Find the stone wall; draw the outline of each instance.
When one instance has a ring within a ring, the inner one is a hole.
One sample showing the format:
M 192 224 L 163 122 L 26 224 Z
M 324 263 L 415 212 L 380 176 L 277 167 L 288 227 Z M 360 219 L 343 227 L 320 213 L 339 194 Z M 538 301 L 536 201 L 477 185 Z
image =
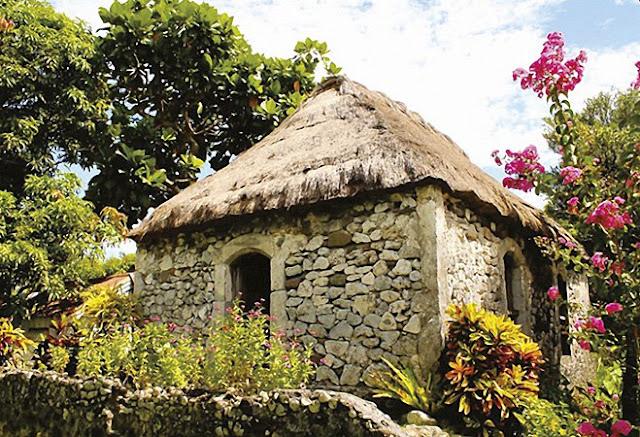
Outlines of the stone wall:
M 440 346 L 440 328 L 437 287 L 428 287 L 423 280 L 424 273 L 434 276 L 428 255 L 437 251 L 435 238 L 427 239 L 435 207 L 424 207 L 436 190 L 411 191 L 390 194 L 376 200 L 363 198 L 358 202 L 346 202 L 328 207 L 311 208 L 305 213 L 273 214 L 250 220 L 239 220 L 229 226 L 139 245 L 137 267 L 139 275 L 138 289 L 147 316 L 158 315 L 164 320 L 201 329 L 210 317 L 230 303 L 234 297 L 230 282 L 230 265 L 236 257 L 253 250 L 271 258 L 271 315 L 276 318 L 275 325 L 312 346 L 321 360 L 316 379 L 330 386 L 356 386 L 367 373 L 380 363 L 380 357 L 430 366 L 436 361 Z M 431 337 L 432 353 L 419 354 L 418 338 L 426 333 Z
M 50 372 L 13 371 L 0 372 L 0 437 L 75 437 L 79 436 L 164 437 L 235 436 L 353 436 L 357 437 L 392 436 L 407 437 L 425 436 L 444 437 L 448 435 L 435 426 L 401 428 L 372 403 L 345 393 L 317 390 L 284 391 L 265 393 L 250 397 L 240 397 L 227 394 L 191 393 L 176 389 L 154 389 L 129 391 L 117 381 L 102 379 L 84 379 L 64 377 Z

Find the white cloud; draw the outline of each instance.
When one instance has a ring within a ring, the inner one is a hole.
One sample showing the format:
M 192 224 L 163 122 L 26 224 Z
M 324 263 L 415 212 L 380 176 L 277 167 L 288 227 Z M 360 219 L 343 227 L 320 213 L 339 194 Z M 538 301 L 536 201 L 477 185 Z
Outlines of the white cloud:
M 549 165 L 558 159 L 544 147 L 541 118 L 547 115 L 547 105 L 530 91 L 523 91 L 512 81 L 511 72 L 515 67 L 526 67 L 539 56 L 553 8 L 565 0 L 422 0 L 369 1 L 339 0 L 292 1 L 288 0 L 250 1 L 225 0 L 214 3 L 218 9 L 230 14 L 255 50 L 273 56 L 291 56 L 296 41 L 309 37 L 328 42 L 332 59 L 353 79 L 403 102 L 457 142 L 476 164 L 485 167 L 493 166 L 490 156 L 491 150 L 510 148 L 519 149 L 531 144 L 538 145 L 545 164 Z M 612 87 L 625 88 L 635 77 L 634 61 L 640 57 L 640 43 L 598 51 L 583 47 L 589 55 L 585 79 L 571 98 L 575 107 L 580 109 L 585 98 Z M 58 0 L 53 3 L 57 9 L 84 19 L 95 29 L 100 25 L 96 7 L 109 5 L 111 1 Z M 569 56 L 575 56 L 579 48 L 568 40 Z

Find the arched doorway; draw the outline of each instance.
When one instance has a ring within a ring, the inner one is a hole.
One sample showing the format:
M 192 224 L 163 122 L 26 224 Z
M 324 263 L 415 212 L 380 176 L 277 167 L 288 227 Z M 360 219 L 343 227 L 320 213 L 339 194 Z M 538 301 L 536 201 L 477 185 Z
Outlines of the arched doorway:
M 504 281 L 507 315 L 516 323 L 522 326 L 524 332 L 528 334 L 527 317 L 527 313 L 529 310 L 527 303 L 527 296 L 525 291 L 522 267 L 512 252 L 506 252 L 503 258 L 504 272 Z
M 262 254 L 255 252 L 242 255 L 232 262 L 230 268 L 231 273 L 233 298 L 242 300 L 245 304 L 247 310 L 255 307 L 259 302 L 264 314 L 269 314 L 270 304 L 271 282 L 270 267 L 270 259 Z

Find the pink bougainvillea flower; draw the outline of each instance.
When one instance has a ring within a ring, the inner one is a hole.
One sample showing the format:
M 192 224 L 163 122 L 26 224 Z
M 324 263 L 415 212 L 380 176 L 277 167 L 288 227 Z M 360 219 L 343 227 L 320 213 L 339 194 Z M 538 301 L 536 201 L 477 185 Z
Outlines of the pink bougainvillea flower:
M 587 327 L 593 329 L 597 330 L 598 332 L 602 334 L 606 332 L 606 331 L 603 320 L 599 318 L 593 316 L 589 316 L 589 322 L 587 323 Z
M 586 325 L 586 321 L 583 319 L 578 319 L 574 324 L 574 328 L 578 330 L 585 326 Z
M 626 265 L 623 261 L 622 261 L 611 263 L 610 270 L 612 273 L 617 275 L 620 276 L 624 270 Z
M 625 420 L 619 420 L 611 426 L 611 432 L 616 434 L 620 434 L 621 435 L 626 436 L 631 432 L 632 428 L 631 424 Z
M 637 90 L 640 89 L 640 61 L 634 63 L 638 70 L 638 76 L 636 80 L 635 80 L 631 83 L 631 87 Z
M 545 173 L 545 168 L 539 162 L 539 156 L 536 147 L 532 145 L 519 152 L 515 152 L 510 150 L 506 150 L 507 160 L 505 167 L 505 171 L 509 176 L 503 179 L 503 186 L 524 191 L 530 191 L 534 186 L 537 179 L 540 174 Z
M 595 427 L 590 423 L 588 422 L 582 422 L 577 429 L 577 432 L 582 435 L 590 436 L 594 434 L 596 431 Z
M 538 96 L 549 95 L 555 91 L 563 93 L 573 90 L 583 77 L 584 64 L 587 60 L 586 52 L 580 51 L 578 56 L 563 63 L 565 55 L 564 50 L 564 39 L 561 32 L 553 32 L 548 35 L 539 59 L 533 62 L 527 70 L 520 68 L 513 71 L 513 81 L 520 80 L 521 89 L 532 89 Z
M 595 402 L 594 405 L 597 408 L 604 408 L 604 402 L 599 400 Z
M 606 267 L 607 267 L 608 257 L 604 256 L 602 252 L 595 252 L 593 256 L 591 258 L 591 262 L 593 266 L 601 272 L 601 273 L 605 271 Z
M 608 315 L 611 315 L 615 313 L 623 311 L 624 308 L 620 303 L 616 302 L 612 302 L 614 303 L 610 303 L 605 306 L 605 309 Z
M 567 185 L 568 184 L 575 184 L 575 182 L 583 177 L 583 173 L 581 169 L 572 166 L 568 166 L 561 169 L 560 174 L 563 178 L 563 184 Z
M 596 388 L 594 387 L 588 387 L 587 389 L 587 393 L 591 395 L 595 394 L 596 392 Z
M 551 301 L 556 301 L 560 296 L 560 294 L 558 288 L 555 286 L 553 286 L 549 288 L 547 292 L 548 296 Z
M 627 212 L 620 214 L 619 211 L 620 207 L 618 203 L 609 200 L 605 200 L 598 205 L 589 215 L 586 220 L 586 224 L 598 224 L 609 229 L 621 229 L 628 224 L 633 223 L 630 216 Z M 620 198 L 623 202 L 625 200 Z
M 574 196 L 566 202 L 568 206 L 569 206 L 568 211 L 570 214 L 574 214 L 578 212 L 577 205 L 578 207 L 579 202 L 579 198 Z
M 590 343 L 586 340 L 580 340 L 579 342 L 579 346 L 583 349 L 587 351 L 590 351 Z

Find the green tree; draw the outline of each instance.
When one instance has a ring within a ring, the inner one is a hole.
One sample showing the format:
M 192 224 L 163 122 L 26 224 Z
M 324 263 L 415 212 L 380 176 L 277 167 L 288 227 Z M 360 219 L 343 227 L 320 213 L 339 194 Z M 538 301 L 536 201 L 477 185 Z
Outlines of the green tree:
M 130 0 L 123 3 L 117 1 L 108 9 L 101 9 L 100 14 L 107 27 L 107 34 L 98 41 L 99 52 L 106 69 L 112 102 L 111 141 L 89 157 L 97 164 L 100 173 L 91 180 L 87 196 L 99 206 L 111 205 L 126 213 L 131 224 L 144 216 L 148 208 L 163 202 L 196 179 L 200 165 L 207 160 L 215 171 L 228 164 L 230 160 L 266 135 L 299 104 L 316 83 L 315 69 L 322 62 L 329 74 L 337 74 L 339 69 L 326 58 L 327 45 L 309 39 L 296 45 L 294 56 L 289 59 L 271 58 L 254 53 L 230 17 L 207 4 L 200 4 L 186 0 Z
M 76 196 L 81 182 L 74 174 L 63 174 L 55 177 L 28 175 L 24 183 L 23 194 L 20 198 L 7 191 L 0 191 L 0 317 L 13 317 L 17 319 L 28 317 L 34 308 L 53 299 L 75 295 L 86 283 L 86 262 L 100 262 L 103 258 L 103 243 L 116 243 L 124 232 L 124 217 L 112 209 L 104 210 L 101 218 L 93 212 L 93 205 Z
M 97 132 L 105 126 L 108 106 L 106 86 L 93 64 L 95 49 L 94 37 L 82 23 L 55 12 L 47 3 L 36 0 L 0 0 L 0 95 L 0 190 L 8 190 L 17 193 L 21 190 L 26 174 L 45 174 L 52 171 L 59 161 L 77 163 L 81 152 L 90 149 Z

